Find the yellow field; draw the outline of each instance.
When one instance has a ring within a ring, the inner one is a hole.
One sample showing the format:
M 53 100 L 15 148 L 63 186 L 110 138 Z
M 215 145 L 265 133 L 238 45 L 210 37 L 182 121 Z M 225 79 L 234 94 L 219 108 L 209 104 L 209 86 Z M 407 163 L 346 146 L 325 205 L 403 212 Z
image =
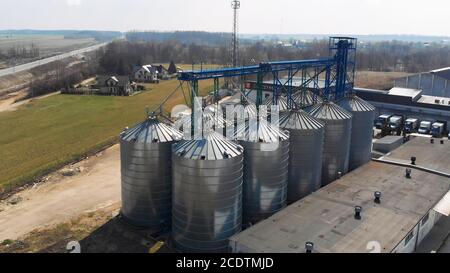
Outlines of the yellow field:
M 152 90 L 130 97 L 75 96 L 67 95 L 58 95 L 33 102 L 24 106 L 17 111 L 0 113 L 0 193 L 33 180 L 72 161 L 79 159 L 118 140 L 118 136 L 123 128 L 133 125 L 145 119 L 145 108 L 147 104 L 151 110 L 169 95 L 180 83 L 176 80 L 163 81 L 158 85 L 148 85 Z M 185 104 L 185 100 L 181 92 L 177 92 L 164 107 L 164 111 L 170 111 L 176 104 Z M 202 81 L 200 85 L 200 92 L 203 96 L 212 91 L 213 81 Z

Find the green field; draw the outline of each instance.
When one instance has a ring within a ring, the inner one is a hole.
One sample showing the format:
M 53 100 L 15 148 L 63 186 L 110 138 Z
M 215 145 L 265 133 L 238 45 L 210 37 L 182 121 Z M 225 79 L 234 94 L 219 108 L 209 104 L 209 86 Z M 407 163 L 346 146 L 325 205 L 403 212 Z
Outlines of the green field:
M 142 93 L 131 97 L 74 96 L 66 95 L 58 95 L 35 101 L 26 105 L 14 112 L 4 112 L 0 114 L 0 193 L 29 182 L 36 178 L 108 145 L 117 142 L 118 136 L 123 128 L 133 125 L 145 119 L 145 108 L 147 104 L 151 109 L 156 106 L 178 86 L 179 82 L 175 80 L 161 82 L 159 85 L 150 85 L 151 90 Z M 181 92 L 177 92 L 166 104 L 165 110 L 169 111 L 174 105 L 184 104 L 185 100 Z M 200 92 L 203 96 L 212 90 L 213 81 L 205 81 L 200 83 Z

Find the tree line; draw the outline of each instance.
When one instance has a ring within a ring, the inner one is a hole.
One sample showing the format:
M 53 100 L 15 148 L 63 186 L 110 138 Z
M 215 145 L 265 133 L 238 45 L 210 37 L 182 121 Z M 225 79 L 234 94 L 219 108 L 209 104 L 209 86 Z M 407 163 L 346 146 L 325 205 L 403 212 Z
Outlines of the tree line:
M 0 60 L 22 59 L 26 59 L 37 58 L 40 56 L 40 49 L 33 43 L 32 42 L 29 46 L 21 45 L 16 45 L 12 46 L 9 48 L 4 50 L 0 49 Z
M 211 45 L 192 43 L 184 43 L 172 40 L 165 41 L 142 41 L 138 42 L 124 41 L 116 41 L 109 44 L 100 54 L 100 72 L 126 75 L 131 73 L 135 65 L 139 65 L 155 63 L 167 63 L 171 61 L 188 64 L 215 64 L 226 66 L 230 64 L 230 52 L 228 44 L 216 45 Z M 359 43 L 357 54 L 357 69 L 372 71 L 397 71 L 415 73 L 450 66 L 450 46 L 437 43 L 426 44 L 395 41 Z M 279 60 L 290 60 L 329 57 L 328 40 L 314 40 L 303 44 L 299 47 L 288 46 L 260 41 L 260 42 L 247 43 L 241 46 L 239 54 L 239 65 L 252 65 L 264 62 Z

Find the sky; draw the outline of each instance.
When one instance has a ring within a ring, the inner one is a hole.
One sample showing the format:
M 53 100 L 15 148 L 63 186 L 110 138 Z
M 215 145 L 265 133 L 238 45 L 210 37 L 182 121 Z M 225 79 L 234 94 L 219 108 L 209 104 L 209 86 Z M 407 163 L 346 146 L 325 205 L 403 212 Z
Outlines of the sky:
M 405 34 L 450 36 L 450 0 L 276 0 L 241 0 L 239 27 L 241 33 L 252 34 L 359 34 Z M 0 0 L 0 29 L 85 29 L 126 31 L 131 30 L 155 30 L 162 31 L 185 30 L 196 30 L 220 32 L 230 32 L 232 28 L 232 19 L 231 0 Z

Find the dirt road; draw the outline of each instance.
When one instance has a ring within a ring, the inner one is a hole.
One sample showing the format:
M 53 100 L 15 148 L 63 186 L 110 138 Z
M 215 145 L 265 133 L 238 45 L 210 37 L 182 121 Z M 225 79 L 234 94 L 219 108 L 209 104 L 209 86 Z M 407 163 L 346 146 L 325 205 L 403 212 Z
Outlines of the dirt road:
M 67 167 L 44 178 L 45 182 L 40 183 L 31 188 L 26 189 L 12 196 L 6 200 L 0 201 L 0 242 L 7 239 L 13 240 L 36 229 L 68 221 L 84 213 L 98 210 L 120 202 L 120 174 L 119 145 L 115 145 L 101 153 L 71 166 Z

